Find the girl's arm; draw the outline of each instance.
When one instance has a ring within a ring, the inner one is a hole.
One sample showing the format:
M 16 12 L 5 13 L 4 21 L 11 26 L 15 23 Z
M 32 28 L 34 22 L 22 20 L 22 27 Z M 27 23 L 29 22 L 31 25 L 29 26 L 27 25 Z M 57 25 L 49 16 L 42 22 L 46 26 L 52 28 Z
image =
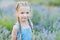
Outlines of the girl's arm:
M 12 40 L 16 40 L 17 33 L 17 29 L 16 26 L 14 26 L 12 32 Z
M 33 37 L 32 35 L 33 39 L 31 40 L 35 40 L 34 29 L 33 32 Z

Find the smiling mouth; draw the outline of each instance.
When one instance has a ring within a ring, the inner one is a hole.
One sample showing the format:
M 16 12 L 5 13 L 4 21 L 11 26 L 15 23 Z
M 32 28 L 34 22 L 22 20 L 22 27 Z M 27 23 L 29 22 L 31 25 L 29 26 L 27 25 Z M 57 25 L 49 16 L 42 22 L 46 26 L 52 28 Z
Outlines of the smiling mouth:
M 21 19 L 25 19 L 27 18 L 23 18 Z

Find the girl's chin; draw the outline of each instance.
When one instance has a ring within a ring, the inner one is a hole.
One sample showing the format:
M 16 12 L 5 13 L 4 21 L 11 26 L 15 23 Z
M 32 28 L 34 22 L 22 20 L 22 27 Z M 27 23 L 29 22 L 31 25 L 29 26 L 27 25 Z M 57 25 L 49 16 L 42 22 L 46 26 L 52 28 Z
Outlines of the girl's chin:
M 28 21 L 26 19 L 22 19 L 22 22 Z

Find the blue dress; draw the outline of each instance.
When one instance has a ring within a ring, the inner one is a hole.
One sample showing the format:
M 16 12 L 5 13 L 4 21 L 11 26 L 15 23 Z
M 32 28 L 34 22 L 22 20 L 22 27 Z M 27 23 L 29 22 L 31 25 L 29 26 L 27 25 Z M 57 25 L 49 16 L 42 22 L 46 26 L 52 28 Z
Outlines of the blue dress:
M 18 29 L 17 37 L 16 40 L 18 40 L 20 38 L 20 34 L 22 39 L 23 40 L 32 40 L 32 32 L 31 28 L 26 28 L 22 27 L 22 33 L 20 33 L 20 29 Z

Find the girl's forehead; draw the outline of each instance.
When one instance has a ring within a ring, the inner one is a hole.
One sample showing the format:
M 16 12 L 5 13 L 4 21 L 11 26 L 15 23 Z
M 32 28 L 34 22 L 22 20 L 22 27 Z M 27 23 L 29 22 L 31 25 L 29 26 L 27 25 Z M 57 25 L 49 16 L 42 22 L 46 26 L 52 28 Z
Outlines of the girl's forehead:
M 20 6 L 19 11 L 28 11 L 29 12 L 31 10 L 30 7 L 21 7 Z

